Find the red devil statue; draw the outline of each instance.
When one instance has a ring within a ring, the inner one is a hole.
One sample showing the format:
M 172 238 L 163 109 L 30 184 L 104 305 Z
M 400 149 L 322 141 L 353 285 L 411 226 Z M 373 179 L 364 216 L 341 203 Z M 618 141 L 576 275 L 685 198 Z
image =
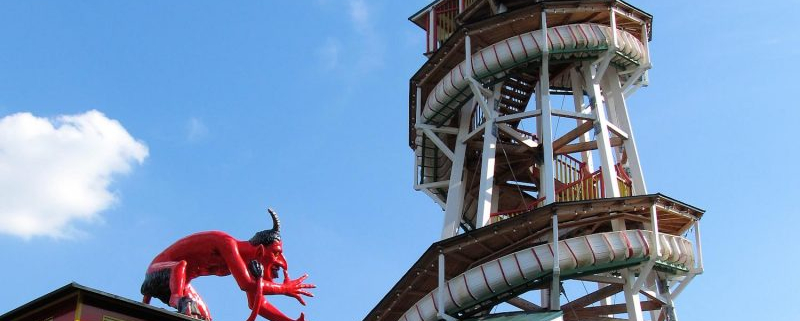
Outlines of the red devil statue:
M 240 241 L 223 232 L 217 231 L 202 232 L 190 235 L 179 240 L 155 257 L 147 269 L 141 291 L 144 296 L 143 302 L 148 304 L 153 296 L 166 304 L 177 309 L 181 313 L 198 319 L 211 320 L 208 309 L 202 299 L 189 283 L 196 277 L 210 275 L 223 276 L 232 275 L 242 291 L 247 292 L 248 306 L 252 312 L 247 321 L 252 321 L 259 315 L 271 321 L 294 321 L 265 300 L 264 295 L 280 294 L 293 297 L 305 306 L 302 296 L 314 296 L 307 289 L 316 287 L 312 284 L 303 283 L 307 275 L 293 280 L 289 278 L 280 235 L 280 222 L 276 212 L 269 208 L 273 223 L 273 229 L 258 232 L 248 241 Z M 279 270 L 283 270 L 284 281 L 280 283 L 273 282 L 279 277 Z M 303 313 L 296 321 L 304 321 Z

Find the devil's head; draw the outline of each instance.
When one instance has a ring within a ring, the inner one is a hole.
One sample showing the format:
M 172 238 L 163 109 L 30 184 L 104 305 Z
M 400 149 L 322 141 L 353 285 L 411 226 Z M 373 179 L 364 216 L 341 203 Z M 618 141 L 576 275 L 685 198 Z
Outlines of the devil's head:
M 270 278 L 277 278 L 279 269 L 287 270 L 287 264 L 283 254 L 282 243 L 280 235 L 280 221 L 276 212 L 271 207 L 268 211 L 273 221 L 273 228 L 268 230 L 264 230 L 256 233 L 249 241 L 250 244 L 259 248 L 260 256 L 268 274 Z

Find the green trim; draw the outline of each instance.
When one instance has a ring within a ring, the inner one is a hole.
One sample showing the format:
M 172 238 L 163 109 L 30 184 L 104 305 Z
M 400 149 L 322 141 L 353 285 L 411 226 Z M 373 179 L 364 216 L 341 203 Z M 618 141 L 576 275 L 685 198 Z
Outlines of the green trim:
M 611 271 L 636 265 L 649 260 L 649 257 L 642 257 L 640 258 L 630 259 L 622 261 L 603 263 L 605 264 L 594 265 L 568 270 L 561 273 L 561 279 L 571 279 L 583 276 L 589 274 L 589 275 Z
M 654 268 L 660 271 L 669 273 L 676 274 L 683 272 L 688 274 L 689 270 L 685 265 L 659 260 L 657 260 Z

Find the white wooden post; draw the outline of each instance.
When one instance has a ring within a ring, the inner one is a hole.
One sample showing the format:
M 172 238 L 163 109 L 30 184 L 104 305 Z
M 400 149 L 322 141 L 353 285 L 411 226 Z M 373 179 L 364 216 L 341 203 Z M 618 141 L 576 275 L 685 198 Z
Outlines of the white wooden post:
M 429 16 L 428 14 L 429 19 L 428 39 L 427 38 L 429 52 L 432 52 L 436 50 L 437 40 L 435 37 L 436 34 L 435 29 L 436 28 L 435 21 L 435 6 L 432 6 L 429 10 Z
M 643 321 L 643 315 L 641 307 L 641 302 L 638 290 L 632 288 L 634 287 L 635 281 L 634 273 L 626 269 L 622 271 L 622 276 L 626 283 L 623 285 L 627 311 L 628 315 L 628 320 L 633 321 Z
M 632 195 L 643 195 L 647 194 L 646 184 L 644 178 L 633 131 L 628 112 L 626 101 L 622 91 L 617 71 L 614 67 L 609 67 L 612 69 L 606 73 L 604 82 L 607 89 L 607 94 L 609 97 L 608 105 L 615 107 L 613 109 L 616 113 L 616 125 L 628 134 L 628 139 L 624 140 L 623 146 L 627 154 L 629 168 L 631 172 L 632 186 Z
M 481 156 L 481 165 L 480 182 L 477 198 L 477 208 L 475 226 L 478 228 L 485 226 L 489 223 L 492 205 L 492 199 L 494 180 L 497 133 L 497 127 L 495 122 L 496 114 L 496 101 L 495 97 L 489 97 L 486 99 L 481 93 L 479 89 L 473 91 L 473 96 L 480 104 L 489 107 L 485 109 L 484 138 Z M 471 40 L 469 35 L 465 35 L 465 49 L 467 77 L 471 79 L 474 75 L 472 65 L 471 44 Z M 499 89 L 495 89 L 494 96 L 496 96 Z
M 554 164 L 553 137 L 551 126 L 552 126 L 552 113 L 550 104 L 549 81 L 549 48 L 544 44 L 542 52 L 542 60 L 539 77 L 539 84 L 536 89 L 537 93 L 536 108 L 542 112 L 537 123 L 538 133 L 542 143 L 543 153 L 543 163 L 540 169 L 540 196 L 543 191 L 545 197 L 544 204 L 549 204 L 555 202 Z M 542 43 L 549 44 L 547 30 L 546 11 L 541 11 L 541 34 Z
M 478 194 L 478 204 L 475 224 L 478 229 L 489 224 L 494 190 L 494 181 L 496 154 L 497 128 L 495 121 L 496 115 L 495 110 L 496 102 L 491 101 L 487 103 L 491 106 L 490 112 L 485 121 L 484 137 L 482 153 L 481 165 L 480 182 Z
M 590 104 L 595 116 L 595 133 L 602 170 L 602 176 L 603 180 L 605 197 L 620 197 L 620 192 L 617 183 L 617 176 L 614 167 L 613 152 L 610 141 L 610 134 L 607 125 L 606 112 L 604 106 L 604 97 L 599 85 L 591 80 L 597 76 L 595 67 L 587 63 L 585 65 L 584 76 L 590 100 Z
M 579 72 L 574 68 L 570 68 L 570 78 L 572 86 L 574 107 L 576 113 L 583 113 L 583 91 L 582 78 Z M 581 152 L 581 160 L 586 166 L 591 173 L 594 169 L 594 165 L 591 151 Z M 588 131 L 579 137 L 579 141 L 582 143 L 590 142 L 591 138 Z M 577 125 L 579 126 L 584 124 L 587 120 L 576 119 Z
M 459 116 L 459 131 L 457 135 L 449 183 L 444 219 L 444 223 L 441 238 L 445 239 L 456 235 L 461 218 L 465 194 L 465 188 L 463 178 L 464 165 L 466 149 L 465 138 L 469 132 L 469 127 L 472 113 L 475 103 L 474 98 L 462 107 Z
M 552 240 L 553 244 L 553 274 L 550 291 L 549 306 L 550 310 L 560 310 L 560 293 L 561 295 L 560 286 L 560 250 L 559 239 L 558 216 L 556 211 L 552 215 L 552 224 L 553 236 Z

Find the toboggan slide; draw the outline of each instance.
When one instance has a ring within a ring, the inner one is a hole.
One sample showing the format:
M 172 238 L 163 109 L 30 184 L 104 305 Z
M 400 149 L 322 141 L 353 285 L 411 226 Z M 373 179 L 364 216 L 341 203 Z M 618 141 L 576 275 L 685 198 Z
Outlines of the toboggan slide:
M 467 307 L 473 306 L 496 293 L 502 293 L 529 282 L 548 276 L 553 269 L 553 244 L 542 244 L 513 253 L 473 268 L 447 281 L 444 296 L 444 310 L 449 313 Z M 654 255 L 653 236 L 652 232 L 643 230 L 622 231 L 593 234 L 559 241 L 559 266 L 562 271 L 566 271 L 638 259 L 646 259 Z M 661 255 L 656 258 L 659 262 L 676 266 L 691 267 L 694 261 L 692 244 L 683 237 L 665 234 L 659 234 L 661 250 Z M 408 310 L 400 320 L 405 321 L 436 321 L 439 302 L 436 299 L 438 288 L 432 291 Z

